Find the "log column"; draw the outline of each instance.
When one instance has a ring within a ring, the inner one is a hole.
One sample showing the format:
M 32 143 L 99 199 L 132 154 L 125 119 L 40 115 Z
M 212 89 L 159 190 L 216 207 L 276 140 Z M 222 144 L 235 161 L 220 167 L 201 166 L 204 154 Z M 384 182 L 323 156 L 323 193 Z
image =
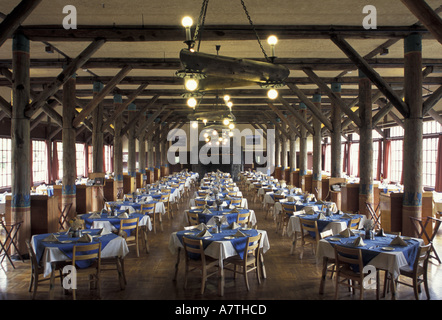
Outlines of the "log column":
M 148 158 L 147 163 L 148 173 L 147 171 L 148 177 L 148 183 L 153 183 L 154 179 L 154 147 L 152 137 L 151 135 L 147 137 Z
M 94 173 L 104 173 L 103 160 L 103 129 L 102 131 L 103 123 L 103 107 L 102 103 L 99 103 L 92 113 L 93 123 L 92 139 L 93 153 L 93 169 L 92 167 Z M 93 85 L 93 92 L 94 98 L 103 89 L 103 85 L 101 82 L 95 81 Z
M 29 75 L 30 61 L 30 49 L 29 40 L 22 34 L 16 33 L 13 37 L 13 100 L 11 132 L 12 157 L 11 161 L 12 165 L 11 181 L 12 191 L 11 214 L 10 221 L 6 218 L 7 222 L 23 222 L 17 240 L 19 250 L 23 254 L 27 252 L 25 240 L 31 238 L 30 196 L 31 158 L 30 119 L 24 115 L 30 99 L 30 79 Z
M 275 124 L 275 167 L 280 167 L 281 165 L 281 139 L 281 134 Z
M 114 198 L 117 199 L 117 198 L 122 199 L 123 197 L 123 154 L 122 139 L 121 132 L 123 123 L 122 114 L 121 112 L 115 119 L 114 124 Z M 119 94 L 114 94 L 114 110 L 119 110 L 122 104 L 122 96 Z
M 404 82 L 405 102 L 409 110 L 409 116 L 404 119 L 405 126 L 403 148 L 403 162 L 404 192 L 402 222 L 402 233 L 407 236 L 416 236 L 414 229 L 409 217 L 421 218 L 422 214 L 422 186 L 423 188 L 422 173 L 423 166 L 422 157 L 423 134 L 422 107 L 422 40 L 421 35 L 414 34 L 404 38 Z
M 71 218 L 76 215 L 76 179 L 77 175 L 76 164 L 76 130 L 72 123 L 75 118 L 76 112 L 76 80 L 75 76 L 69 79 L 63 86 L 63 109 L 62 113 L 63 117 L 62 142 L 63 146 L 63 167 L 62 190 L 62 204 L 63 208 L 67 205 L 72 204 L 68 217 Z
M 130 179 L 131 183 L 130 190 L 131 193 L 136 191 L 136 147 L 135 126 L 132 126 L 128 131 L 128 165 L 127 163 L 128 171 L 128 175 L 132 178 Z M 131 122 L 135 118 L 136 114 L 136 105 L 132 103 L 128 106 L 128 121 Z
M 146 136 L 145 134 L 139 137 L 139 159 L 138 164 L 139 162 L 138 171 L 140 174 L 141 172 L 141 176 L 143 182 L 146 173 Z M 143 183 L 142 181 L 142 185 L 144 185 L 144 181 Z
M 317 199 L 322 199 L 322 148 L 321 144 L 322 142 L 321 125 L 321 121 L 315 116 L 313 116 L 313 127 L 314 131 L 313 142 L 313 165 L 312 182 L 313 192 Z M 313 97 L 312 102 L 314 103 L 318 110 L 321 110 L 321 95 L 316 93 Z
M 341 111 L 339 105 L 332 100 L 331 105 L 331 120 L 333 128 L 333 132 L 331 134 L 331 177 L 340 178 L 342 175 L 342 167 L 341 144 Z M 341 97 L 341 83 L 332 83 L 331 90 L 339 97 Z
M 365 216 L 370 217 L 369 212 L 367 211 L 365 203 L 373 204 L 374 199 L 373 188 L 373 151 L 372 128 L 372 84 L 362 71 L 359 71 L 359 115 L 361 122 L 360 130 L 359 157 L 359 170 L 360 174 L 359 193 L 359 213 L 367 215 Z
M 282 149 L 281 156 L 281 162 L 283 178 L 284 178 L 284 170 L 289 167 L 288 163 L 287 152 L 287 138 L 285 134 L 282 134 L 282 138 L 281 151 Z M 286 126 L 287 127 L 283 122 L 280 126 L 284 129 L 282 130 L 286 130 Z
M 300 140 L 300 144 L 299 167 L 299 177 L 300 187 L 304 192 L 305 190 L 305 177 L 307 174 L 307 130 L 304 126 L 300 126 L 300 131 L 301 135 Z M 299 112 L 301 116 L 305 121 L 306 119 L 306 115 L 307 109 L 305 104 L 304 103 L 300 103 L 300 110 Z

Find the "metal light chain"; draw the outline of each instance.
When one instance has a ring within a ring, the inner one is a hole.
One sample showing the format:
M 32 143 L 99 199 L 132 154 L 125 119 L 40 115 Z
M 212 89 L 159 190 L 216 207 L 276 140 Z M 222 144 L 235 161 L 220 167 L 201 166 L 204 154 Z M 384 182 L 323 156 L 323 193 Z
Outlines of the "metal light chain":
M 264 55 L 266 60 L 269 62 L 270 62 L 270 60 L 267 55 L 260 40 L 259 36 L 255 28 L 248 11 L 245 4 L 243 0 L 241 0 L 241 5 L 242 3 L 243 8 L 251 26 L 252 26 L 253 31 L 254 31 L 259 44 L 262 51 Z
M 193 39 L 193 40 L 195 43 L 198 38 L 200 29 L 204 27 L 205 19 L 207 11 L 208 4 L 209 0 L 203 0 L 199 18 L 198 17 L 198 22 L 196 27 L 195 32 Z M 199 51 L 201 40 L 200 38 L 198 46 L 198 51 Z

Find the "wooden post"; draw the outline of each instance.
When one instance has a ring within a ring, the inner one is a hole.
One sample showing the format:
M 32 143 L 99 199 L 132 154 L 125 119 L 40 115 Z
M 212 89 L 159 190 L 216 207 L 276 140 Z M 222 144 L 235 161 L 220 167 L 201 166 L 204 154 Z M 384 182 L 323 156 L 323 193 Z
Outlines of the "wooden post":
M 281 134 L 275 124 L 275 167 L 280 167 L 281 163 L 280 161 L 281 157 L 281 144 L 280 137 L 281 139 Z
M 304 192 L 305 190 L 305 177 L 307 174 L 307 165 L 308 167 L 307 160 L 308 160 L 307 155 L 307 129 L 303 126 L 301 126 L 300 129 L 301 135 L 300 140 L 300 144 L 299 167 L 299 175 L 300 187 Z M 302 101 L 299 106 L 300 108 L 300 114 L 303 119 L 306 120 L 306 116 L 307 108 L 306 106 Z
M 422 103 L 422 40 L 421 35 L 413 34 L 404 39 L 404 80 L 405 102 L 409 109 L 409 116 L 404 119 L 405 126 L 403 148 L 403 161 L 404 193 L 402 219 L 402 233 L 407 236 L 417 236 L 409 217 L 421 218 L 422 214 L 422 189 L 423 185 L 422 174 L 423 165 L 422 158 L 423 136 Z
M 130 187 L 131 192 L 135 192 L 136 188 L 136 146 L 135 129 L 135 125 L 129 129 L 128 134 L 128 174 L 131 178 L 131 189 Z M 132 103 L 128 106 L 128 120 L 131 121 L 135 117 L 136 113 L 136 105 Z
M 282 135 L 282 146 L 281 151 L 282 149 L 281 155 L 281 159 L 282 173 L 284 173 L 284 171 L 287 167 L 288 169 L 287 147 L 287 137 L 284 135 Z M 287 129 L 285 123 L 282 123 L 281 125 L 284 131 L 285 130 Z
M 76 216 L 76 180 L 77 176 L 76 163 L 76 129 L 73 127 L 72 122 L 75 117 L 76 111 L 76 80 L 75 76 L 73 76 L 63 84 L 63 109 L 62 113 L 63 119 L 62 140 L 63 148 L 63 167 L 62 190 L 62 209 L 67 205 L 72 205 L 67 218 L 72 218 Z
M 96 177 L 104 177 L 105 175 L 104 170 L 103 157 L 103 146 L 104 148 L 103 139 L 104 136 L 103 131 L 103 107 L 102 103 L 98 103 L 96 108 L 92 112 L 92 125 L 93 123 L 92 139 L 93 155 L 92 170 L 93 174 L 89 176 L 92 180 Z M 92 211 L 100 211 L 104 208 L 103 190 L 103 186 L 94 186 L 91 188 L 92 194 Z M 93 84 L 93 95 L 95 99 L 99 95 L 103 88 L 103 84 L 96 80 Z
M 372 84 L 369 78 L 361 71 L 359 71 L 359 115 L 361 122 L 361 126 L 359 130 L 360 137 L 359 150 L 359 170 L 360 174 L 359 193 L 359 213 L 367 215 L 365 216 L 370 217 L 369 212 L 367 211 L 365 203 L 373 204 L 374 199 L 373 188 L 373 151 L 372 128 Z
M 114 132 L 115 130 L 114 139 L 114 198 L 116 200 L 118 195 L 121 200 L 123 197 L 123 152 L 121 131 L 123 123 L 122 112 L 115 117 L 114 126 Z M 122 103 L 122 96 L 119 94 L 114 94 L 114 110 L 118 110 Z
M 92 113 L 93 121 L 92 143 L 93 149 L 93 166 L 92 171 L 95 173 L 104 173 L 103 162 L 103 133 L 102 129 L 103 123 L 103 107 L 102 103 L 99 103 Z M 103 83 L 96 81 L 93 85 L 93 94 L 95 98 L 103 88 Z
M 30 99 L 30 79 L 29 75 L 30 61 L 30 49 L 29 40 L 20 33 L 16 33 L 13 38 L 13 100 L 11 132 L 12 157 L 11 161 L 12 165 L 11 183 L 12 191 L 11 214 L 10 221 L 8 221 L 9 217 L 5 217 L 7 222 L 23 222 L 17 240 L 19 250 L 23 254 L 27 252 L 25 240 L 30 239 L 31 235 L 30 197 L 31 157 L 30 119 L 24 115 Z
M 153 136 L 149 135 L 147 136 L 148 152 L 148 160 L 147 164 L 148 172 L 147 171 L 148 176 L 148 180 L 147 180 L 149 184 L 153 182 L 154 180 L 154 147 L 152 137 Z
M 313 192 L 318 200 L 322 199 L 322 144 L 321 123 L 320 119 L 313 115 L 313 126 L 314 130 L 313 143 L 313 163 L 312 182 L 312 186 Z M 312 100 L 318 110 L 321 110 L 321 94 L 314 94 Z
M 146 135 L 143 135 L 139 137 L 139 159 L 138 164 L 139 162 L 138 168 L 138 172 L 141 173 L 142 186 L 144 186 L 144 179 L 146 172 Z
M 341 111 L 339 105 L 332 100 L 331 105 L 331 121 L 333 126 L 333 130 L 331 134 L 331 177 L 335 177 L 340 178 L 342 175 L 342 167 L 341 144 Z M 339 98 L 341 95 L 341 83 L 332 83 L 332 90 Z

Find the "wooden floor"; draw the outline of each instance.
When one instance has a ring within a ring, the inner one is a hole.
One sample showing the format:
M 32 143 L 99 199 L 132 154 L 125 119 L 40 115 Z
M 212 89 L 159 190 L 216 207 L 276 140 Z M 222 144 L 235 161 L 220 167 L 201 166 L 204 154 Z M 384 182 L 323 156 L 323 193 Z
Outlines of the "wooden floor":
M 276 233 L 274 223 L 270 220 L 265 220 L 265 213 L 260 203 L 254 203 L 249 199 L 249 208 L 255 210 L 259 229 L 267 230 L 271 249 L 265 254 L 265 263 L 268 277 L 259 285 L 253 275 L 250 276 L 250 292 L 246 289 L 243 279 L 239 276 L 235 281 L 230 273 L 226 272 L 225 295 L 221 298 L 218 294 L 216 278 L 209 279 L 204 295 L 200 294 L 200 279 L 196 274 L 189 279 L 187 291 L 183 289 L 183 263 L 179 271 L 177 281 L 173 281 L 176 256 L 171 254 L 168 248 L 169 236 L 171 232 L 182 229 L 182 214 L 188 206 L 188 198 L 180 206 L 179 212 L 172 220 L 164 219 L 164 232 L 149 233 L 150 254 L 142 253 L 138 259 L 132 250 L 125 259 L 126 273 L 128 283 L 125 290 L 120 290 L 117 280 L 116 272 L 108 272 L 102 276 L 102 290 L 101 299 L 106 300 L 332 300 L 334 296 L 334 284 L 328 276 L 324 295 L 318 293 L 321 270 L 321 265 L 316 264 L 314 255 L 308 250 L 304 253 L 304 258 L 300 261 L 298 249 L 294 255 L 290 255 L 291 240 L 286 236 Z M 30 263 L 28 259 L 23 262 L 15 261 L 16 269 L 12 268 L 8 262 L 3 262 L 0 271 L 0 300 L 30 300 L 32 297 L 28 290 L 30 275 Z M 431 300 L 442 300 L 442 275 L 440 271 L 441 267 L 437 263 L 430 263 L 429 271 Z M 405 286 L 399 286 L 397 298 L 401 300 L 414 300 L 413 290 Z M 97 299 L 96 294 L 80 284 L 77 296 L 79 300 Z M 49 286 L 47 282 L 40 284 L 36 300 L 47 300 Z M 72 296 L 64 293 L 61 287 L 56 286 L 54 298 L 58 300 L 71 300 Z M 358 299 L 358 294 L 352 296 L 346 289 L 342 289 L 339 299 L 347 300 Z M 368 290 L 365 295 L 365 299 L 375 299 L 375 290 Z M 438 247 L 442 247 L 442 235 L 438 235 L 436 242 Z M 421 293 L 421 298 L 426 299 L 425 293 Z M 389 295 L 384 299 L 390 299 Z

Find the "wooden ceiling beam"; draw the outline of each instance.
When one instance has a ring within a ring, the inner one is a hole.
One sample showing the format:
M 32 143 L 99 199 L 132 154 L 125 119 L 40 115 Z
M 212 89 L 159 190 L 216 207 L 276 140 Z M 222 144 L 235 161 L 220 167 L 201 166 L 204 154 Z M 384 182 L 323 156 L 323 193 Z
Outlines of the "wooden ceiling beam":
M 156 95 L 152 98 L 151 98 L 149 102 L 145 104 L 127 124 L 121 131 L 121 134 L 124 135 L 128 131 L 134 126 L 135 126 L 137 122 L 141 119 L 142 119 L 143 114 L 155 104 L 159 97 L 159 95 Z
M 78 127 L 83 120 L 88 117 L 99 104 L 103 101 L 105 97 L 111 93 L 119 83 L 132 69 L 130 66 L 126 66 L 118 72 L 111 80 L 111 81 L 107 83 L 105 87 L 99 92 L 96 95 L 75 118 L 72 122 L 73 127 Z
M 5 18 L 0 25 L 0 48 L 8 38 L 10 38 L 17 29 L 23 22 L 41 2 L 41 0 L 22 0 Z
M 155 120 L 167 107 L 167 105 L 163 105 L 158 109 L 156 111 L 153 115 L 149 116 L 149 118 L 144 121 L 144 122 L 140 124 L 137 132 L 136 137 L 142 136 L 142 135 L 144 132 Z
M 419 19 L 422 23 L 433 35 L 442 45 L 442 20 L 440 16 L 423 0 L 401 0 L 404 5 Z
M 70 62 L 64 70 L 58 75 L 54 81 L 47 86 L 47 88 L 40 93 L 37 98 L 27 109 L 25 113 L 27 117 L 31 118 L 34 113 L 41 107 L 45 104 L 47 99 L 48 99 L 58 91 L 60 87 L 70 79 L 75 74 L 78 69 L 82 67 L 87 60 L 97 51 L 100 49 L 106 40 L 100 39 L 95 40 L 84 50 L 74 59 Z
M 300 131 L 298 129 L 294 123 L 287 118 L 286 117 L 278 108 L 271 103 L 268 103 L 268 105 L 273 112 L 287 125 L 288 125 L 290 132 L 300 137 L 301 135 Z
M 397 95 L 386 81 L 375 71 L 373 67 L 368 64 L 350 45 L 348 42 L 341 37 L 334 35 L 330 38 L 347 56 L 348 58 L 352 60 L 355 64 L 378 88 L 403 116 L 406 117 L 409 112 L 408 107 L 404 101 Z M 355 121 L 356 124 L 359 123 Z
M 366 39 L 393 38 L 402 38 L 414 32 L 428 36 L 429 32 L 426 28 L 405 26 L 379 26 L 375 29 L 366 30 L 362 26 L 332 26 L 310 25 L 304 26 L 288 25 L 255 25 L 254 30 L 248 25 L 204 25 L 204 41 L 256 40 L 255 29 L 260 38 L 266 38 L 272 34 L 277 34 L 280 40 L 301 39 L 328 39 L 332 33 L 348 38 Z M 128 42 L 171 41 L 178 41 L 183 42 L 185 38 L 183 28 L 179 26 L 166 26 L 162 25 L 137 27 L 129 26 L 80 26 L 76 29 L 65 30 L 62 26 L 29 25 L 22 27 L 24 35 L 32 41 L 70 41 L 89 41 L 99 37 L 105 38 L 109 41 Z
M 433 108 L 433 107 L 442 97 L 442 86 L 438 86 L 440 87 L 432 93 L 431 96 L 426 99 L 423 104 L 423 115 L 424 117 L 426 113 Z

